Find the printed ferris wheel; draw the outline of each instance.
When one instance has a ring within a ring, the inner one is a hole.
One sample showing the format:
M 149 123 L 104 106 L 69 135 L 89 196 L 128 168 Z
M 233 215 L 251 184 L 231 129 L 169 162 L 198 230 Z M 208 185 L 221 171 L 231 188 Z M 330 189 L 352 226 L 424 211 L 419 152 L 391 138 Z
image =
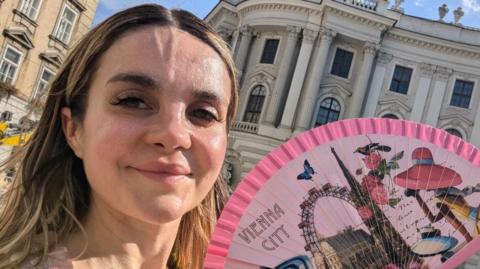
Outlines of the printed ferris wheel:
M 417 123 L 390 119 L 353 119 L 329 124 L 310 130 L 291 139 L 268 155 L 245 177 L 235 191 L 220 217 L 205 260 L 204 268 L 279 268 L 373 268 L 384 269 L 407 268 L 453 268 L 480 249 L 480 219 L 478 215 L 480 202 L 480 151 L 472 145 L 439 129 Z

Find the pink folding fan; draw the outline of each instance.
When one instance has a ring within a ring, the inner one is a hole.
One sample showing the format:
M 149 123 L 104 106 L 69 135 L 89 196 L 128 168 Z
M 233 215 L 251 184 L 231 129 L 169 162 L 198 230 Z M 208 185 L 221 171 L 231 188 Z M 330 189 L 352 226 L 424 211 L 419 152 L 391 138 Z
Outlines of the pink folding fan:
M 208 269 L 233 268 L 250 269 L 269 268 L 288 269 L 303 268 L 373 268 L 383 269 L 406 268 L 453 268 L 480 250 L 480 219 L 479 215 L 480 195 L 480 154 L 477 148 L 461 139 L 433 127 L 412 122 L 388 119 L 352 119 L 332 123 L 303 133 L 289 140 L 264 158 L 240 183 L 227 204 L 219 220 L 208 249 L 204 267 Z

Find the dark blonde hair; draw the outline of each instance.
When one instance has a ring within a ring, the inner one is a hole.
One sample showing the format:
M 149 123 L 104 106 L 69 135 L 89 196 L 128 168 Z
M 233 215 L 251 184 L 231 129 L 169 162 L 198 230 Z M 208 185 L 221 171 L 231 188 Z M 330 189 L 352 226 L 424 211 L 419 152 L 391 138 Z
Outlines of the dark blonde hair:
M 231 81 L 231 98 L 227 115 L 228 127 L 236 111 L 238 95 L 234 65 L 228 46 L 210 27 L 190 13 L 182 10 L 170 10 L 158 5 L 142 5 L 119 12 L 89 31 L 70 53 L 61 69 L 51 84 L 44 111 L 34 133 L 26 145 L 21 148 L 15 158 L 11 158 L 5 167 L 18 166 L 18 172 L 10 190 L 4 194 L 0 203 L 0 268 L 18 267 L 32 258 L 41 263 L 56 244 L 74 232 L 83 229 L 81 224 L 84 220 L 89 208 L 91 191 L 84 172 L 82 160 L 77 158 L 67 143 L 62 129 L 60 116 L 62 107 L 70 107 L 74 118 L 82 120 L 86 111 L 88 92 L 93 75 L 99 67 L 99 59 L 119 38 L 129 32 L 150 26 L 160 26 L 175 27 L 196 37 L 214 49 L 224 62 Z M 227 195 L 225 181 L 219 177 L 212 189 L 198 206 L 183 216 L 168 265 L 180 268 L 201 268 L 207 245 L 216 221 Z

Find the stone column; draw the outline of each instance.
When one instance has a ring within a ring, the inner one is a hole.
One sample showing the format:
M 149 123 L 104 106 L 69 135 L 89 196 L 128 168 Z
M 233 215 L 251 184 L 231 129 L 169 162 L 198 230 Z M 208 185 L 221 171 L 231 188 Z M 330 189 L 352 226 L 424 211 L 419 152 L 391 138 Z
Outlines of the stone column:
M 410 116 L 410 120 L 418 122 L 422 121 L 422 117 L 426 103 L 432 79 L 433 74 L 436 68 L 436 66 L 429 64 L 425 63 L 421 63 L 420 68 L 420 79 L 416 88 L 416 92 L 413 106 L 412 111 Z
M 378 45 L 374 43 L 370 42 L 366 42 L 364 46 L 364 56 L 363 61 L 356 79 L 353 89 L 353 91 L 347 112 L 347 118 L 352 118 L 359 117 L 362 107 L 363 102 L 365 97 L 373 63 Z
M 366 102 L 365 108 L 363 113 L 363 117 L 376 117 L 375 113 L 382 90 L 383 84 L 385 77 L 387 66 L 391 61 L 394 55 L 383 52 L 379 52 L 373 77 L 371 85 Z
M 252 28 L 248 26 L 245 25 L 240 28 L 241 36 L 241 38 L 238 51 L 235 59 L 236 65 L 240 77 L 243 74 L 244 68 L 247 61 L 248 51 L 252 39 L 253 33 Z
M 310 59 L 314 41 L 317 35 L 317 32 L 309 29 L 304 29 L 302 43 L 296 64 L 295 69 L 290 87 L 288 93 L 287 99 L 283 113 L 281 123 L 281 128 L 292 128 L 295 113 L 299 100 L 300 95 L 308 65 Z
M 429 104 L 425 122 L 426 123 L 434 127 L 436 127 L 438 120 L 445 93 L 448 79 L 454 70 L 447 68 L 438 66 L 436 72 L 436 76 L 434 84 L 433 92 L 432 92 Z
M 304 91 L 299 104 L 299 111 L 296 117 L 296 124 L 295 132 L 300 132 L 309 128 L 311 119 L 314 111 L 316 101 L 316 97 L 319 90 L 326 64 L 332 40 L 336 33 L 331 30 L 326 28 L 322 28 L 319 33 L 319 39 L 317 42 L 317 47 L 314 53 L 313 60 L 310 66 L 309 74 L 305 83 Z
M 286 31 L 287 29 L 288 36 L 285 47 L 284 51 L 276 79 L 274 91 L 273 89 L 272 94 L 267 111 L 265 122 L 269 125 L 273 125 L 277 116 L 281 111 L 279 108 L 282 97 L 285 96 L 287 77 L 288 79 L 288 73 L 292 64 L 293 56 L 298 37 L 300 31 L 300 27 L 288 25 Z
M 234 55 L 235 57 L 236 48 L 239 36 L 239 30 L 235 30 L 232 34 L 232 38 L 231 45 L 230 43 L 232 55 Z

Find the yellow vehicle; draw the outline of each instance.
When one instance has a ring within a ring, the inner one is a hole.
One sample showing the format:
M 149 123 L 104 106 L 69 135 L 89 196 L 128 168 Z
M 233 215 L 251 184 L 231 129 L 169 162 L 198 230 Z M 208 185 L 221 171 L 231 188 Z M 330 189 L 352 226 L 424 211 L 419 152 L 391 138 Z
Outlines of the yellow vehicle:
M 0 146 L 18 146 L 24 144 L 29 139 L 32 134 L 32 131 L 26 131 L 28 132 L 23 131 L 20 127 L 15 124 L 11 124 L 7 122 L 3 121 L 0 121 Z

